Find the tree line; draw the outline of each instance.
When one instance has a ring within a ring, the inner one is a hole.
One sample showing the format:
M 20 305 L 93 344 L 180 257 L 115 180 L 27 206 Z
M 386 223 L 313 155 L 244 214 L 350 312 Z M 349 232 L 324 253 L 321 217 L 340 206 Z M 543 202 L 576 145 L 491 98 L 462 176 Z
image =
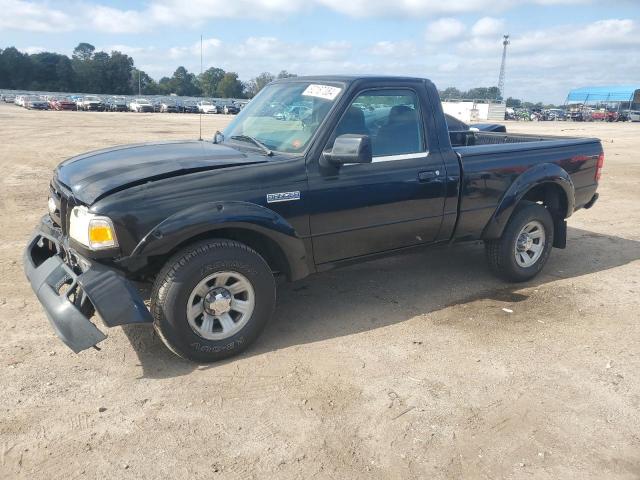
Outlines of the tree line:
M 227 72 L 221 68 L 211 67 L 199 74 L 191 73 L 183 66 L 179 66 L 170 77 L 163 77 L 157 82 L 145 72 L 135 67 L 134 58 L 118 51 L 107 52 L 97 51 L 93 45 L 82 42 L 74 49 L 71 57 L 53 52 L 45 52 L 30 54 L 21 52 L 13 46 L 0 50 L 0 89 L 71 92 L 120 95 L 128 94 L 197 96 L 231 98 L 252 98 L 266 85 L 276 79 L 297 76 L 284 70 L 277 74 L 264 72 L 245 82 L 241 81 L 236 72 Z M 452 87 L 439 91 L 441 100 L 458 99 L 495 100 L 501 96 L 497 86 L 473 88 L 465 91 Z M 509 97 L 506 101 L 507 107 L 543 107 L 542 103 L 533 104 Z
M 93 45 L 82 42 L 74 49 L 71 57 L 53 52 L 45 52 L 30 54 L 21 52 L 13 46 L 0 50 L 0 89 L 71 92 L 120 95 L 132 94 L 153 95 L 159 94 L 170 95 L 233 98 L 251 98 L 273 79 L 297 76 L 284 70 L 276 75 L 265 72 L 245 82 L 241 81 L 236 72 L 227 72 L 221 68 L 211 67 L 197 75 L 189 71 L 183 66 L 179 66 L 171 77 L 163 77 L 157 82 L 145 72 L 135 67 L 134 58 L 118 51 L 111 52 L 97 51 Z
M 495 86 L 491 87 L 480 87 L 472 88 L 466 91 L 460 90 L 454 87 L 450 87 L 438 92 L 442 101 L 449 100 L 495 100 L 501 98 L 500 90 Z M 518 108 L 555 108 L 557 105 L 549 104 L 544 104 L 541 102 L 535 103 L 523 101 L 509 96 L 505 101 L 507 107 Z

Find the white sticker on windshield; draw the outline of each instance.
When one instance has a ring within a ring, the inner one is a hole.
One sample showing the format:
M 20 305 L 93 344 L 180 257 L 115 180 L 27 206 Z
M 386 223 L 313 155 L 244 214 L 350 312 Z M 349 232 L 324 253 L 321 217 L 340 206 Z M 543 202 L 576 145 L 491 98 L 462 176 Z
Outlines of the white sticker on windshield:
M 310 84 L 301 95 L 305 96 L 309 96 L 321 98 L 333 101 L 338 95 L 341 92 L 342 88 L 326 85 L 314 84 Z

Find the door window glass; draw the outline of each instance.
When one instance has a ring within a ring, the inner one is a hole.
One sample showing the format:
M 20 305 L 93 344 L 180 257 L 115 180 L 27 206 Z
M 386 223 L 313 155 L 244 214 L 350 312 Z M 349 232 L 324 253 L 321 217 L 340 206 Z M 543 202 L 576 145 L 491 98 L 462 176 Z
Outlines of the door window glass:
M 420 153 L 425 151 L 424 138 L 418 99 L 412 90 L 370 90 L 358 95 L 344 114 L 336 128 L 335 137 L 345 134 L 352 134 L 369 135 L 371 140 L 373 157 L 384 157 Z

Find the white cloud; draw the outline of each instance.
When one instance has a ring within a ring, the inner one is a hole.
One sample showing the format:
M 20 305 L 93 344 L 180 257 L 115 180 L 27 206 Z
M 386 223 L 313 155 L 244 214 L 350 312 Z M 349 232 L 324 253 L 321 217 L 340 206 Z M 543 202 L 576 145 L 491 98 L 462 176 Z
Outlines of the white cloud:
M 35 54 L 43 52 L 47 50 L 45 47 L 37 46 L 30 46 L 25 48 L 24 47 L 23 51 L 29 54 Z
M 229 71 L 237 71 L 244 80 L 264 71 L 276 72 L 283 69 L 300 74 L 343 73 L 392 73 L 429 77 L 440 87 L 455 86 L 466 89 L 477 85 L 496 85 L 502 49 L 501 33 L 510 33 L 512 42 L 508 50 L 506 93 L 532 100 L 542 99 L 559 101 L 572 86 L 601 83 L 631 83 L 640 77 L 640 20 L 629 18 L 610 18 L 584 24 L 569 18 L 563 26 L 555 19 L 548 25 L 536 25 L 507 32 L 501 13 L 522 5 L 595 4 L 595 0 L 464 0 L 444 2 L 440 0 L 398 0 L 392 4 L 386 0 L 191 0 L 187 5 L 177 0 L 154 0 L 127 3 L 123 9 L 99 4 L 90 5 L 87 0 L 45 1 L 37 0 L 0 0 L 0 30 L 20 29 L 48 33 L 83 29 L 92 32 L 116 33 L 113 38 L 120 42 L 124 35 L 153 31 L 172 32 L 168 26 L 179 25 L 179 29 L 195 29 L 203 24 L 215 26 L 219 18 L 261 18 L 265 21 L 276 21 L 321 8 L 353 17 L 429 18 L 424 38 L 414 38 L 397 31 L 387 37 L 384 31 L 373 31 L 371 44 L 342 41 L 351 36 L 332 33 L 327 42 L 287 41 L 275 36 L 263 36 L 257 28 L 254 35 L 239 41 L 229 42 L 222 38 L 208 38 L 203 41 L 204 67 L 217 66 Z M 200 68 L 200 42 L 177 44 L 172 47 L 140 46 L 145 37 L 141 34 L 132 45 L 115 44 L 97 48 L 104 51 L 118 50 L 131 55 L 139 66 L 155 77 L 170 75 L 180 64 L 197 73 Z M 39 51 L 45 40 L 29 39 L 28 52 Z M 464 22 L 451 17 L 459 12 Z M 620 5 L 623 0 L 612 0 L 611 5 Z
M 465 30 L 465 25 L 457 19 L 451 18 L 443 18 L 430 23 L 427 27 L 425 35 L 427 41 L 436 43 L 445 42 L 460 37 Z
M 491 17 L 483 17 L 476 22 L 473 26 L 471 30 L 473 35 L 482 36 L 493 36 L 498 35 L 504 32 L 504 20 Z
M 142 7 L 122 9 L 82 0 L 55 3 L 45 0 L 0 0 L 0 28 L 46 32 L 56 32 L 81 29 L 115 33 L 141 34 L 161 26 L 178 25 L 182 28 L 197 28 L 209 21 L 222 18 L 256 18 L 264 20 L 278 20 L 302 12 L 320 8 L 325 8 L 354 18 L 371 17 L 425 18 L 458 14 L 470 14 L 480 12 L 503 12 L 526 4 L 555 5 L 592 4 L 594 0 L 397 0 L 391 4 L 386 0 L 193 0 L 187 2 L 180 0 L 150 0 L 146 2 L 129 2 Z
M 354 17 L 390 16 L 403 17 L 424 17 L 436 15 L 464 14 L 488 11 L 504 11 L 525 4 L 540 4 L 544 5 L 555 4 L 585 4 L 594 3 L 594 0 L 453 0 L 449 1 L 437 0 L 397 0 L 391 4 L 388 0 L 313 0 L 308 3 L 321 5 L 341 13 Z
M 142 13 L 135 10 L 122 10 L 110 7 L 99 5 L 84 8 L 86 22 L 97 30 L 112 33 L 141 33 L 149 30 L 151 26 Z
M 409 41 L 391 42 L 393 41 L 379 41 L 369 48 L 368 52 L 376 56 L 393 57 L 412 56 L 416 54 L 416 46 L 413 42 Z
M 446 21 L 431 28 L 433 33 L 450 35 L 455 32 L 457 36 L 450 39 L 447 48 L 408 40 L 393 41 L 385 40 L 363 45 L 355 45 L 340 41 L 321 43 L 288 42 L 276 37 L 249 37 L 239 42 L 226 42 L 216 37 L 203 40 L 204 67 L 217 66 L 229 71 L 236 71 L 245 80 L 265 71 L 276 72 L 283 69 L 300 74 L 353 73 L 390 73 L 430 77 L 441 89 L 452 85 L 462 89 L 496 85 L 502 50 L 500 34 L 488 36 Z M 577 86 L 602 83 L 632 83 L 640 77 L 640 26 L 633 19 L 607 19 L 585 24 L 568 24 L 556 27 L 512 33 L 507 60 L 506 95 L 534 101 L 540 100 L 562 102 L 568 90 Z M 137 65 L 157 78 L 171 74 L 181 64 L 194 73 L 200 71 L 200 42 L 168 48 L 111 46 L 103 50 L 120 50 L 133 56 Z
M 0 0 L 0 30 L 5 29 L 16 29 L 37 32 L 60 32 L 72 30 L 77 26 L 70 15 L 58 9 L 50 8 L 48 4 L 40 2 L 36 2 L 15 0 Z
M 579 52 L 581 56 L 585 50 L 603 50 L 640 47 L 640 27 L 633 19 L 607 19 L 594 22 L 585 26 L 565 25 L 543 30 L 537 30 L 523 33 L 522 35 L 512 36 L 512 44 L 510 48 L 515 52 L 521 53 L 530 52 L 537 52 L 548 49 L 553 50 L 561 50 L 566 53 Z M 611 54 L 616 55 L 615 50 Z

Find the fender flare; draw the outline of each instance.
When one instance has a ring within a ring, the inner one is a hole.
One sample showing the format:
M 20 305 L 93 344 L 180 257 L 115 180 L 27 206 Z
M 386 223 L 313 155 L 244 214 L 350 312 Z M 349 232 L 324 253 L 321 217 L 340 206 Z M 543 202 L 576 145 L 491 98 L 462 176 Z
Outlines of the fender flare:
M 218 202 L 209 202 L 190 207 L 175 213 L 154 227 L 137 245 L 132 252 L 131 257 L 144 257 L 168 254 L 177 246 L 197 236 L 208 233 L 213 233 L 217 230 L 234 228 L 252 231 L 268 238 L 279 246 L 289 266 L 289 275 L 292 280 L 305 277 L 310 273 L 307 261 L 307 253 L 304 242 L 291 225 L 281 216 L 272 210 L 253 203 L 237 201 L 222 201 Z
M 534 166 L 517 177 L 503 196 L 493 215 L 483 230 L 482 239 L 491 240 L 500 238 L 502 233 L 517 205 L 532 188 L 543 184 L 552 183 L 561 187 L 565 194 L 567 204 L 566 219 L 573 213 L 575 205 L 575 189 L 569 174 L 557 164 L 545 163 Z

